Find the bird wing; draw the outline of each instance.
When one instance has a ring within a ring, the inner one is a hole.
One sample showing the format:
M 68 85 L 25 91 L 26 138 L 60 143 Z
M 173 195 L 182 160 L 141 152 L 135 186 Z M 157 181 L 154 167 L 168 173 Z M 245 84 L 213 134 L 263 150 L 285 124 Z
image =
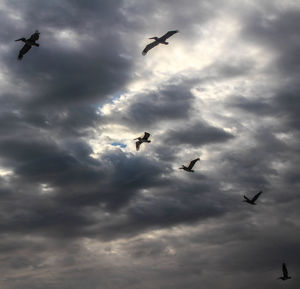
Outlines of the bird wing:
M 142 55 L 146 55 L 148 51 L 158 45 L 160 43 L 157 41 L 155 41 L 151 43 L 146 46 L 142 52 Z
M 145 132 L 143 138 L 145 140 L 147 140 L 149 138 L 150 134 L 147 132 Z
M 253 202 L 255 202 L 258 198 L 262 192 L 261 190 L 260 192 L 255 195 L 252 199 Z
M 31 49 L 31 45 L 25 44 L 21 50 L 20 49 L 20 54 L 24 55 L 25 54 Z
M 283 276 L 288 277 L 288 271 L 285 263 L 283 263 L 282 266 Z
M 188 169 L 192 169 L 196 162 L 200 160 L 200 158 L 198 158 L 196 159 L 191 161 L 188 167 Z
M 142 142 L 138 141 L 136 143 L 136 150 L 139 151 L 141 143 Z
M 249 198 L 244 195 L 244 199 L 247 199 L 245 200 L 250 201 Z
M 169 31 L 160 38 L 160 39 L 164 41 L 179 31 L 177 30 L 173 30 L 175 31 Z

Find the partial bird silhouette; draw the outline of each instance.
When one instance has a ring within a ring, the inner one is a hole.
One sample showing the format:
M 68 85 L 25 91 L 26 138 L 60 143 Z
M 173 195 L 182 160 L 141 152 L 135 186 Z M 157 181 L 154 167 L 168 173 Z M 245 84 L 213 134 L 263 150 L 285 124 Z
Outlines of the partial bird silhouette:
M 278 279 L 280 279 L 284 281 L 292 278 L 289 276 L 288 275 L 288 271 L 285 263 L 282 263 L 282 269 L 283 275 L 282 277 L 278 277 Z
M 143 137 L 139 137 L 134 139 L 135 140 L 139 140 L 136 143 L 136 150 L 139 151 L 140 147 L 141 144 L 145 142 L 149 143 L 152 141 L 148 140 L 148 139 L 150 135 L 148 132 L 145 132 Z
M 142 55 L 146 55 L 149 50 L 153 48 L 159 44 L 163 44 L 168 45 L 168 42 L 165 41 L 174 34 L 180 31 L 176 30 L 173 30 L 175 31 L 169 31 L 164 35 L 161 37 L 152 37 L 148 39 L 152 39 L 156 40 L 152 42 L 146 46 L 142 53 Z
M 39 47 L 39 44 L 35 42 L 39 39 L 39 31 L 36 30 L 34 34 L 31 35 L 29 39 L 23 38 L 18 39 L 14 41 L 23 41 L 25 44 L 21 50 L 19 52 L 18 59 L 21 60 L 22 60 L 23 56 L 30 50 L 32 46 L 36 46 Z
M 244 195 L 244 199 L 246 200 L 243 200 L 243 201 L 248 203 L 252 205 L 256 205 L 255 201 L 256 201 L 262 192 L 263 191 L 259 191 L 252 199 L 249 199 L 248 197 Z
M 182 169 L 189 172 L 193 172 L 195 171 L 191 169 L 194 167 L 194 166 L 196 162 L 200 160 L 200 158 L 199 158 L 192 160 L 187 168 L 185 165 L 181 165 L 183 166 L 178 169 Z

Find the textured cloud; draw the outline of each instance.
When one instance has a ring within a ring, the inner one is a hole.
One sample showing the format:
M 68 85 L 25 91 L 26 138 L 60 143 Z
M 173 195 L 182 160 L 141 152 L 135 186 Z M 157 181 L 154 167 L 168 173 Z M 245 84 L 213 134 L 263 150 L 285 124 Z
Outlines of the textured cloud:
M 281 262 L 287 262 L 292 279 L 282 285 L 297 289 L 297 274 L 300 270 L 299 255 L 299 126 L 299 27 L 300 5 L 295 1 L 209 1 L 173 1 L 169 0 L 143 1 L 30 1 L 1 1 L 0 92 L 0 264 L 1 275 L 0 287 L 6 289 L 31 288 L 89 288 L 199 288 L 199 284 L 206 288 L 280 288 Z M 22 36 L 29 37 L 37 28 L 41 32 L 39 48 L 33 47 L 21 62 L 16 59 L 21 43 L 13 41 Z M 158 45 L 145 57 L 140 54 L 151 36 L 159 36 L 174 28 L 180 31 L 170 39 L 168 46 Z M 139 153 L 135 149 L 135 138 L 147 131 L 151 134 L 151 143 L 142 145 Z M 264 190 L 255 207 L 242 202 L 243 195 L 253 195 L 259 190 Z M 193 174 L 177 169 L 197 157 L 201 158 Z

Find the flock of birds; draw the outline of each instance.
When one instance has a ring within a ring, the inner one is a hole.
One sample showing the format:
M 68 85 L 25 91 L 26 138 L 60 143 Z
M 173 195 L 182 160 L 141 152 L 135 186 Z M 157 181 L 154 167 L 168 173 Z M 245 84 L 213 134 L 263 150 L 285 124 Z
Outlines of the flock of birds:
M 24 55 L 34 46 L 39 47 L 39 44 L 36 42 L 39 38 L 40 32 L 37 30 L 27 39 L 23 37 L 14 41 L 21 41 L 25 43 L 21 50 L 19 51 L 18 60 L 22 60 Z M 154 39 L 154 41 L 150 43 L 146 46 L 142 52 L 144 56 L 148 53 L 148 51 L 160 44 L 168 45 L 167 39 L 176 33 L 178 33 L 178 30 L 172 30 L 174 31 L 169 31 L 161 37 L 152 37 L 148 39 Z M 138 152 L 142 143 L 150 143 L 149 137 L 151 133 L 145 132 L 143 137 L 135 138 L 136 142 L 136 149 Z M 197 161 L 200 161 L 200 158 L 196 158 L 190 162 L 188 166 L 183 165 L 178 169 L 182 169 L 188 172 L 194 172 L 193 168 Z M 249 203 L 247 204 L 255 205 L 257 200 L 262 193 L 260 190 L 256 195 L 250 198 L 244 195 L 244 199 L 243 201 Z M 277 278 L 284 281 L 292 278 L 289 276 L 286 264 L 282 262 L 282 276 Z

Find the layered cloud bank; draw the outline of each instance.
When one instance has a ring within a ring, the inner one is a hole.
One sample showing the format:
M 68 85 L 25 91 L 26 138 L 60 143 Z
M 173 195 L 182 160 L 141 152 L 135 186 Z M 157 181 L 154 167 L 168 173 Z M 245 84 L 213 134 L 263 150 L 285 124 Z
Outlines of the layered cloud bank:
M 300 270 L 299 197 L 300 181 L 299 176 L 300 166 L 299 149 L 300 5 L 297 1 L 179 1 L 175 0 L 139 1 L 14 1 L 0 1 L 1 24 L 0 69 L 0 270 L 1 274 L 0 287 L 4 289 L 32 288 L 36 289 L 161 288 L 208 288 L 220 289 L 281 288 L 281 263 L 286 261 L 292 278 L 283 285 L 298 289 L 297 274 Z M 21 44 L 13 40 L 28 36 L 37 29 L 41 32 L 39 48 L 33 47 L 20 62 L 17 57 Z M 159 36 L 176 28 L 180 32 L 170 38 L 168 46 L 158 46 L 142 57 L 141 52 L 152 36 Z M 151 143 L 142 145 L 140 151 L 136 153 L 134 139 L 146 131 L 151 133 Z M 254 207 L 242 202 L 244 194 L 252 196 L 260 190 L 264 192 Z M 177 169 L 197 157 L 201 158 L 193 174 Z

